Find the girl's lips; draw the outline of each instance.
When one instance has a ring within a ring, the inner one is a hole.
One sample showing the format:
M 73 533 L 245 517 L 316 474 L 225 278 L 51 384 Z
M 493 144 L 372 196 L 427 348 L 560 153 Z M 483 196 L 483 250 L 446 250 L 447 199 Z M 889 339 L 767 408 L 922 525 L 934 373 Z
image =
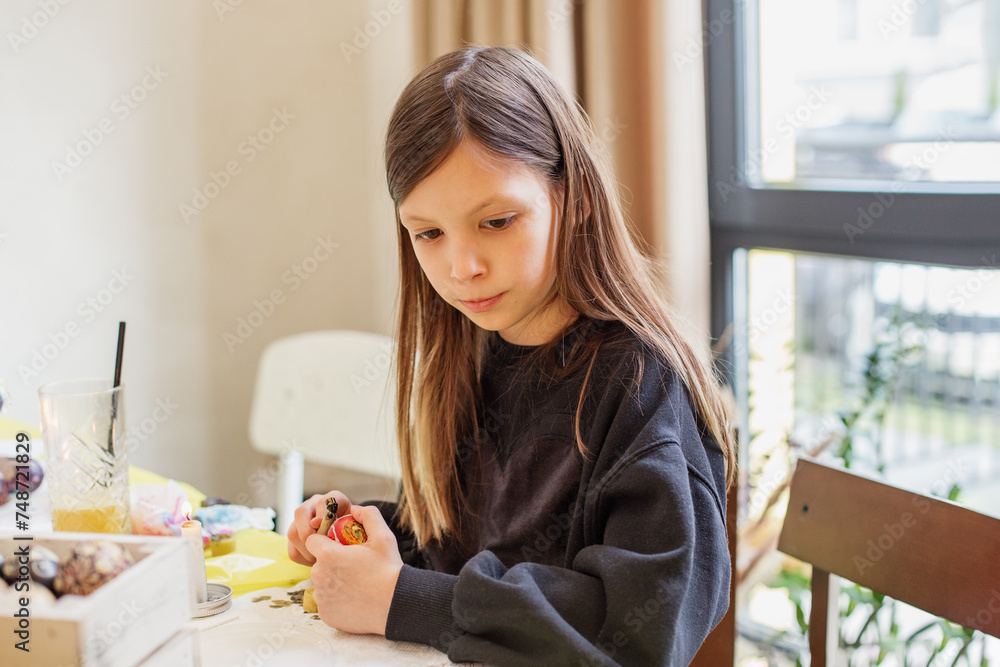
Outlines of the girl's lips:
M 505 292 L 488 299 L 477 301 L 460 301 L 465 307 L 473 312 L 479 313 L 487 311 L 493 308 L 500 299 L 505 293 Z

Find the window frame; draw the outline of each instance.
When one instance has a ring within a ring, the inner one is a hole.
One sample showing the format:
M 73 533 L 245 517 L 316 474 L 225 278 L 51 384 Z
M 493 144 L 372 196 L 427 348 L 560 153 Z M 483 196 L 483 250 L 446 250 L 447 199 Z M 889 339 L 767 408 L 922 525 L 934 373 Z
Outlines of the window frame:
M 747 124 L 747 110 L 758 108 L 756 80 L 758 65 L 756 57 L 744 58 L 745 54 L 757 54 L 756 0 L 705 0 L 703 10 L 709 202 L 712 312 L 712 335 L 718 340 L 733 319 L 734 308 L 745 295 L 734 294 L 733 253 L 739 249 L 765 248 L 958 267 L 982 267 L 1000 247 L 1000 183 L 935 183 L 900 181 L 811 181 L 785 186 L 754 187 L 739 176 L 748 164 L 748 148 L 759 133 Z M 880 196 L 884 202 L 892 194 L 891 204 L 864 230 L 857 223 L 859 207 L 868 209 Z M 721 371 L 732 382 L 733 357 L 731 344 L 724 353 Z

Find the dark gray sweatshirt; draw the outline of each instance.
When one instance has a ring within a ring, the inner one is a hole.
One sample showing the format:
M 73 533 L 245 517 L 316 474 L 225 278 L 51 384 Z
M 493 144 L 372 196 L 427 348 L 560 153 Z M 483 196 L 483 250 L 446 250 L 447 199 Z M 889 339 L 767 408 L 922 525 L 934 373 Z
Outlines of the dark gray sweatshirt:
M 462 521 L 457 533 L 416 551 L 411 537 L 397 530 L 404 562 L 391 604 L 385 637 L 421 643 L 446 651 L 450 659 L 500 665 L 687 665 L 727 609 L 730 571 L 725 522 L 724 457 L 715 441 L 700 429 L 689 396 L 677 376 L 620 323 L 580 320 L 556 348 L 550 367 L 530 358 L 535 348 L 513 345 L 492 333 L 481 375 L 480 438 L 464 438 L 459 447 L 459 466 L 463 484 Z M 579 432 L 590 453 L 583 458 L 575 445 L 575 415 L 589 356 L 586 345 L 601 345 L 587 384 Z

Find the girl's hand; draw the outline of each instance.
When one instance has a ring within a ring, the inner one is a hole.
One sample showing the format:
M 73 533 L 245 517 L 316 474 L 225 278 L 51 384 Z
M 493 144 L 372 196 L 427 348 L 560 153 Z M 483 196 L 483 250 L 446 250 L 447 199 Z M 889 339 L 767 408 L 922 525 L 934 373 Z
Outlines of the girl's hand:
M 361 634 L 368 633 L 384 635 L 390 606 L 402 563 L 396 539 L 376 506 L 353 506 L 352 516 L 363 525 L 368 537 L 365 543 L 358 545 L 344 545 L 323 535 L 313 535 L 306 538 L 306 549 L 317 558 L 311 573 L 315 599 L 321 620 L 331 627 L 344 631 Z
M 287 532 L 289 557 L 293 562 L 304 565 L 312 565 L 317 561 L 304 545 L 310 534 L 315 534 L 326 514 L 326 499 L 332 496 L 338 505 L 337 512 L 337 517 L 352 513 L 352 506 L 348 498 L 342 493 L 338 491 L 332 491 L 323 495 L 314 495 L 295 510 L 294 519 Z

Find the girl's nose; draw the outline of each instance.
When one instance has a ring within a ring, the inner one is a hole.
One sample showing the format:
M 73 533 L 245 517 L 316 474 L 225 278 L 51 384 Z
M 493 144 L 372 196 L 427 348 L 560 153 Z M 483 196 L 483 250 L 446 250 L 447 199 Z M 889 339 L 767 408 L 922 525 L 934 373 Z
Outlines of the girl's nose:
M 484 259 L 475 244 L 469 243 L 456 243 L 452 255 L 452 261 L 451 278 L 465 282 L 485 274 L 486 268 Z

